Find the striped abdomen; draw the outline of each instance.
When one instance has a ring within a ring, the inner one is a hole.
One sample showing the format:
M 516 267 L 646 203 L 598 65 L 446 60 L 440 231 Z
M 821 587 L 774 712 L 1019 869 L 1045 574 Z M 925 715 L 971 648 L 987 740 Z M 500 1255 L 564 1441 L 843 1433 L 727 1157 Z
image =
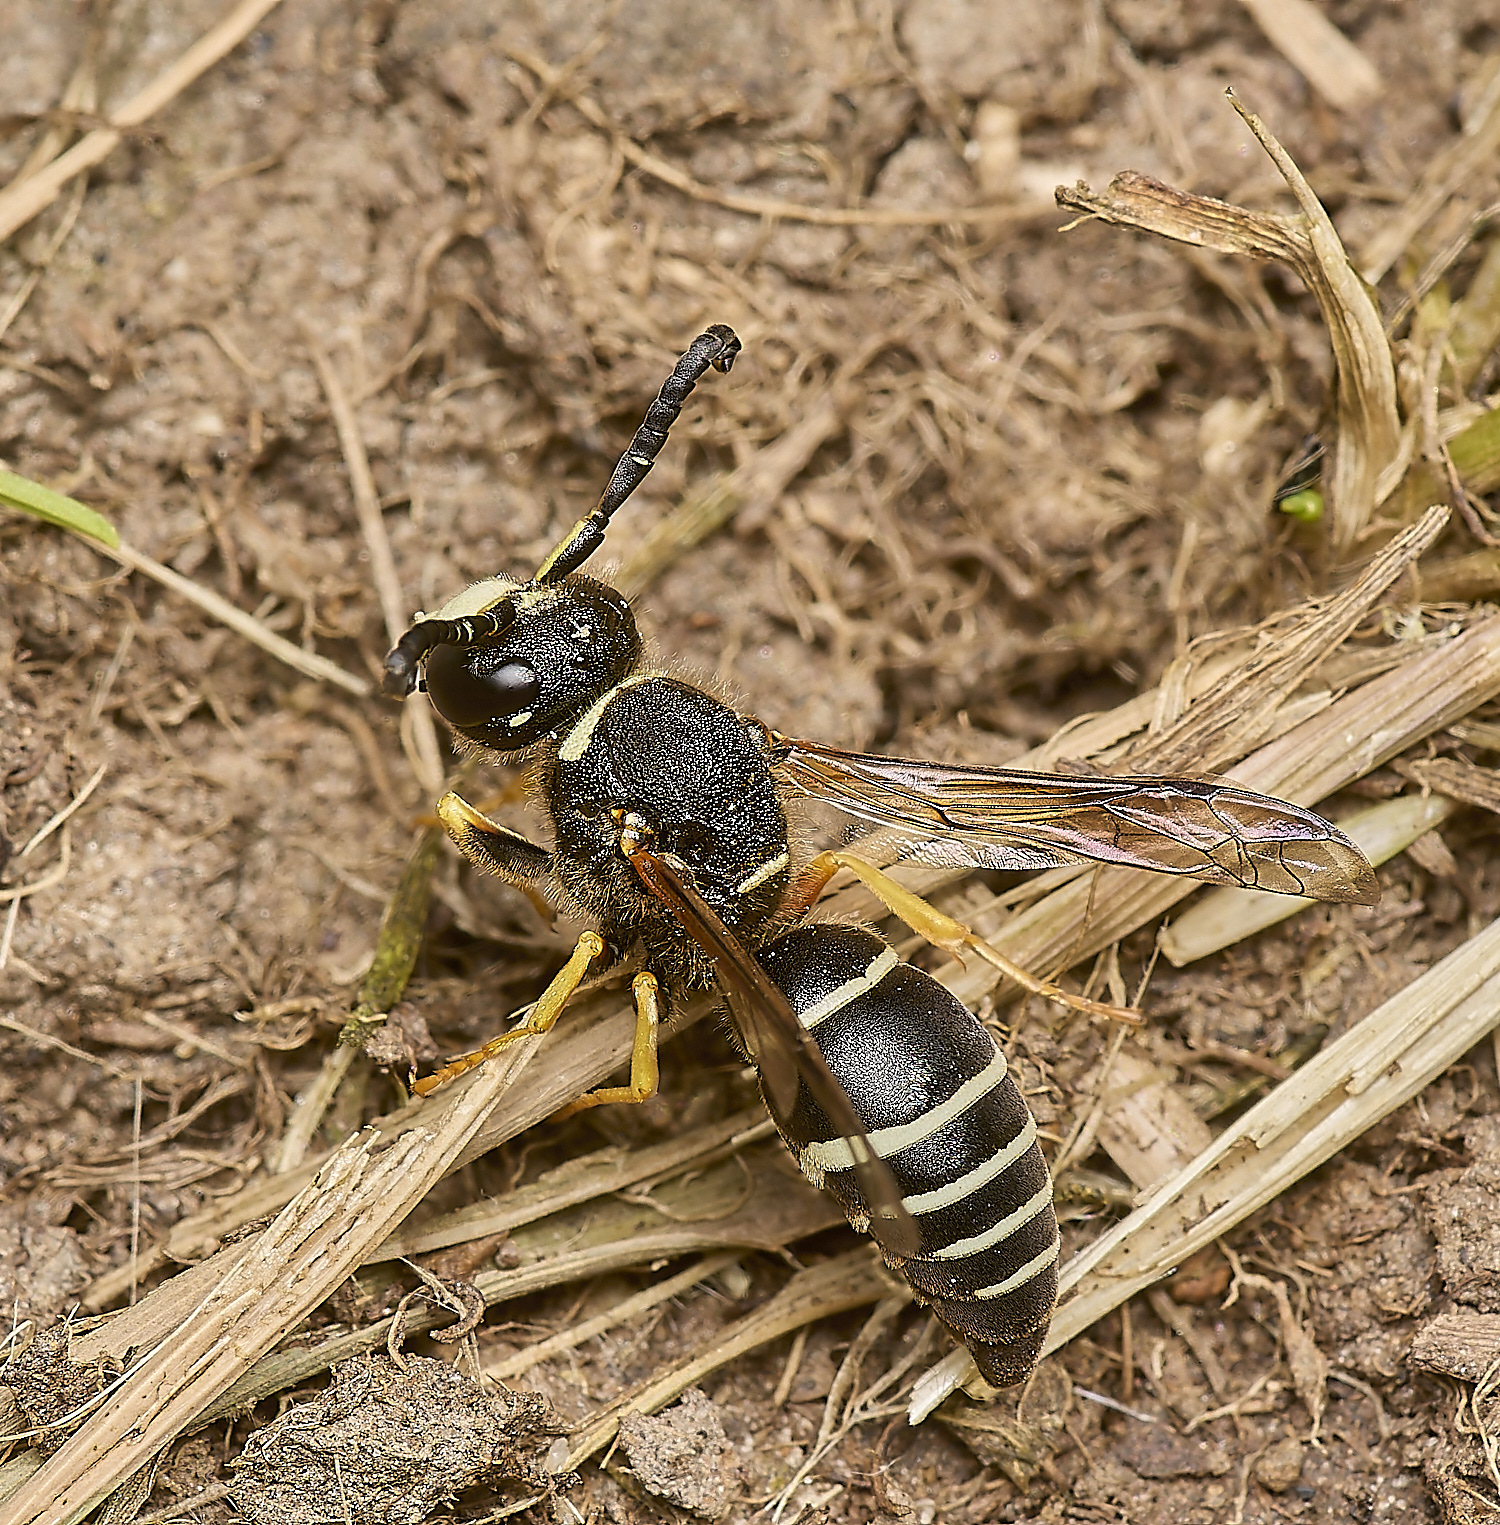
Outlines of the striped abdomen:
M 799 927 L 757 951 L 760 960 L 811 1034 L 864 1124 L 871 1144 L 889 1167 L 922 1240 L 918 1253 L 894 1264 L 955 1335 L 968 1345 L 983 1377 L 1001 1387 L 1024 1381 L 1036 1363 L 1055 1301 L 1059 1242 L 1050 1178 L 1030 1111 L 1007 1072 L 1004 1056 L 979 1020 L 930 975 L 906 963 L 878 936 L 860 927 L 815 924 Z M 803 1090 L 793 1115 L 778 1122 L 806 1177 L 832 1192 L 858 1228 L 869 1216 L 850 1168 L 853 1156 Z

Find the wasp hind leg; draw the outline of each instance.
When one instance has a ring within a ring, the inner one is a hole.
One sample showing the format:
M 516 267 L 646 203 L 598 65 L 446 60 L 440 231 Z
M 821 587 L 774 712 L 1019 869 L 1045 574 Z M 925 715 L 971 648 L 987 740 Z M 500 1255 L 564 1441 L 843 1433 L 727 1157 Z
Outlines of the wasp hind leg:
M 838 869 L 848 869 L 886 908 L 922 938 L 962 962 L 964 950 L 972 952 L 1028 992 L 1085 1013 L 1138 1026 L 1142 1019 L 1135 1011 L 1066 992 L 1053 983 L 1037 978 L 1000 952 L 964 924 L 947 915 L 875 865 L 853 853 L 835 849 L 821 853 L 809 863 L 795 883 L 790 903 L 797 911 L 809 910 Z
M 413 1087 L 416 1094 L 425 1097 L 442 1086 L 493 1058 L 507 1045 L 522 1038 L 543 1035 L 553 1027 L 566 1004 L 586 976 L 591 964 L 606 954 L 605 940 L 595 931 L 586 931 L 579 936 L 573 953 L 536 1002 L 522 1025 L 493 1039 L 481 1048 L 456 1058 L 433 1074 L 417 1081 Z

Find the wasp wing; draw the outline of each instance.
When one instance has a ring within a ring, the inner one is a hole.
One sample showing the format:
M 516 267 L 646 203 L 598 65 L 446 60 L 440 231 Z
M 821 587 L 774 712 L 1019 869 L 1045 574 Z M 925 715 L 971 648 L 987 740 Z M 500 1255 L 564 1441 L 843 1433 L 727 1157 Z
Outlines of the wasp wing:
M 711 960 L 744 1043 L 759 1072 L 766 1101 L 778 1125 L 785 1132 L 803 1086 L 855 1157 L 854 1175 L 870 1212 L 870 1234 L 886 1253 L 897 1258 L 911 1257 L 919 1247 L 921 1237 L 901 1201 L 901 1193 L 890 1171 L 870 1145 L 863 1124 L 811 1035 L 799 1022 L 786 997 L 753 955 L 731 932 L 697 890 L 686 867 L 674 857 L 636 847 L 628 857 L 639 878 Z
M 772 732 L 772 761 L 779 776 L 793 787 L 844 812 L 914 839 L 902 857 L 939 866 L 1030 870 L 1086 862 L 1121 864 L 1223 884 L 1334 901 L 1375 903 L 1380 893 L 1373 871 L 1359 849 L 1333 825 L 1309 811 L 1215 777 L 1058 776 L 1011 769 L 970 768 L 847 752 Z

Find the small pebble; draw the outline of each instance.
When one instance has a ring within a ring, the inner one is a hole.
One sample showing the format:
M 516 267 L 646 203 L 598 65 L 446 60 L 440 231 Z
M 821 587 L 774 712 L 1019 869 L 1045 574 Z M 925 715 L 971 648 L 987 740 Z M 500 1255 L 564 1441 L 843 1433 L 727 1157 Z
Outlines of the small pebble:
M 1254 1469 L 1257 1480 L 1270 1491 L 1280 1494 L 1290 1489 L 1299 1481 L 1303 1463 L 1303 1443 L 1295 1438 L 1289 1437 L 1272 1444 L 1256 1461 Z

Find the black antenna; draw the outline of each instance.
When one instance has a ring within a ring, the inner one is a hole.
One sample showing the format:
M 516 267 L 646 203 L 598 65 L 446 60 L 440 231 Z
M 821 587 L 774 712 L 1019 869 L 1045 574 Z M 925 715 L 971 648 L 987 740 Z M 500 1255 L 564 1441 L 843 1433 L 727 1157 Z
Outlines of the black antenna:
M 533 580 L 538 585 L 553 583 L 578 568 L 603 542 L 609 521 L 645 478 L 666 441 L 669 430 L 698 381 L 711 368 L 722 373 L 729 372 L 742 345 L 732 329 L 716 323 L 699 336 L 685 352 L 647 411 L 646 417 L 616 467 L 597 507 L 586 518 L 579 520 L 538 569 Z
M 681 358 L 649 408 L 646 417 L 614 471 L 597 507 L 585 519 L 579 520 L 540 566 L 532 582 L 537 585 L 554 583 L 582 564 L 603 543 L 609 520 L 645 478 L 666 441 L 669 430 L 698 381 L 710 368 L 727 374 L 741 349 L 741 342 L 730 327 L 715 324 L 698 337 Z M 508 598 L 489 610 L 456 619 L 422 620 L 407 630 L 386 657 L 382 687 L 386 693 L 399 697 L 410 693 L 415 684 L 419 665 L 437 646 L 469 647 L 502 634 L 515 619 L 515 605 Z
M 439 646 L 469 647 L 502 634 L 514 621 L 515 609 L 511 600 L 507 599 L 489 611 L 452 620 L 438 619 L 420 621 L 408 629 L 384 659 L 383 692 L 395 697 L 403 697 L 413 691 L 420 662 Z

